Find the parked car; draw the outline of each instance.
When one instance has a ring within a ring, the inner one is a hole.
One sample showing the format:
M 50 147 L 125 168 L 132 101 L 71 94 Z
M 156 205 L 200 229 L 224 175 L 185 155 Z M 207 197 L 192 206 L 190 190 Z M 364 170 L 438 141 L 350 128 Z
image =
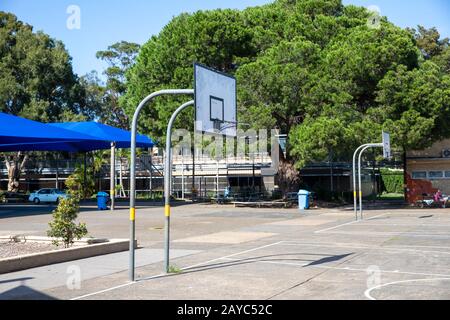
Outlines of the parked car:
M 35 204 L 39 204 L 41 202 L 47 202 L 58 203 L 61 198 L 68 198 L 68 196 L 65 191 L 53 188 L 45 188 L 34 192 L 30 194 L 29 199 L 29 201 L 31 201 L 35 203 Z

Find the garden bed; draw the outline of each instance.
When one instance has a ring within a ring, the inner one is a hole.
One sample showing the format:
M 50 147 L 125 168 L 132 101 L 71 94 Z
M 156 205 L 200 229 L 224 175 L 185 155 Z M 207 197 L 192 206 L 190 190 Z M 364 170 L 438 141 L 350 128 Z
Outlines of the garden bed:
M 79 240 L 75 242 L 73 246 L 69 248 L 64 248 L 64 246 L 56 246 L 52 243 L 52 239 L 47 237 L 25 236 L 4 236 L 0 238 L 0 274 L 53 264 L 87 258 L 95 256 L 125 251 L 129 249 L 129 241 L 125 239 L 96 239 L 92 238 Z M 134 246 L 137 247 L 137 242 Z

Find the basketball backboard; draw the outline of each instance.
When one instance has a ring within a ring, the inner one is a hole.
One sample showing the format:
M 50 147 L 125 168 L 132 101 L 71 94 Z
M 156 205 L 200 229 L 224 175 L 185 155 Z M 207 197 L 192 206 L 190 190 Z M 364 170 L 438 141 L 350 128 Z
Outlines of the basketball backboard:
M 213 134 L 218 134 L 230 136 L 236 136 L 237 119 L 236 98 L 236 79 L 229 75 L 212 69 L 195 62 L 194 67 L 195 111 L 195 130 Z

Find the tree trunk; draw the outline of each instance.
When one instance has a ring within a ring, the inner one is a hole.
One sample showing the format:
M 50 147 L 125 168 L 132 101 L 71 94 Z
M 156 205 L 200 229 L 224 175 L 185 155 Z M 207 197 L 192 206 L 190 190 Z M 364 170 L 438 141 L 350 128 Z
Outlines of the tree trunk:
M 406 203 L 408 203 L 408 193 L 407 178 L 407 160 L 406 151 L 404 147 L 403 152 L 403 171 L 404 169 L 403 178 L 404 186 L 403 191 L 404 189 L 404 198 Z
M 298 191 L 299 186 L 300 182 L 300 176 L 299 171 L 295 168 L 293 159 L 286 158 L 283 156 L 283 152 L 280 152 L 280 158 L 278 174 L 278 184 L 281 191 L 284 194 L 288 192 L 294 192 Z
M 21 160 L 21 152 L 19 152 L 15 155 L 10 157 L 5 157 L 5 163 L 8 173 L 8 192 L 18 192 L 20 184 L 20 178 L 22 170 L 28 159 L 28 155 L 25 155 Z
M 120 192 L 120 196 L 122 197 L 126 197 L 126 194 L 123 186 L 123 182 L 122 163 L 122 159 L 123 159 L 120 155 L 119 160 L 119 165 L 120 163 L 119 170 L 119 176 Z

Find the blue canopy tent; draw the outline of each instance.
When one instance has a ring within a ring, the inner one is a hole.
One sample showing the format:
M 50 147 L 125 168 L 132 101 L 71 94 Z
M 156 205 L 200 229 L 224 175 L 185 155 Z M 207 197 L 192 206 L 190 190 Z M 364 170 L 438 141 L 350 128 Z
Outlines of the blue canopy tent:
M 94 122 L 80 122 L 58 123 L 45 124 L 3 113 L 0 113 L 0 152 L 23 151 L 54 151 L 85 152 L 85 164 L 86 162 L 86 152 L 96 150 L 107 149 L 112 148 L 112 160 L 114 160 L 114 152 L 115 148 L 129 148 L 131 145 L 131 132 Z M 149 137 L 142 135 L 136 135 L 136 146 L 143 148 L 150 148 L 154 146 L 153 142 Z M 114 170 L 114 163 L 112 163 L 112 173 Z
M 42 123 L 3 113 L 0 113 L 0 151 L 20 151 L 43 150 L 54 151 L 52 150 L 69 151 L 78 151 L 81 144 L 86 144 L 100 146 L 104 142 L 99 139 L 86 134 L 82 134 L 61 128 L 49 126 Z
M 129 131 L 121 129 L 95 122 L 67 122 L 65 123 L 48 123 L 49 126 L 68 130 L 82 134 L 87 134 L 95 138 L 106 142 L 108 145 L 101 149 L 109 149 L 111 141 L 115 143 L 116 148 L 131 148 L 131 134 Z M 153 140 L 144 135 L 136 134 L 136 146 L 140 148 L 150 148 L 154 146 Z M 85 148 L 89 148 L 89 146 L 85 146 Z M 96 148 L 96 146 L 92 146 L 92 148 Z M 94 151 L 98 149 L 90 149 Z
M 83 134 L 88 133 L 94 137 L 109 142 L 108 149 L 110 146 L 111 150 L 110 196 L 111 202 L 111 210 L 114 210 L 115 178 L 115 148 L 131 148 L 131 133 L 128 131 L 110 126 L 95 122 L 68 122 L 66 123 L 50 123 L 49 126 L 65 129 Z M 142 148 L 150 148 L 154 146 L 153 142 L 149 137 L 138 134 L 136 136 L 136 146 Z

